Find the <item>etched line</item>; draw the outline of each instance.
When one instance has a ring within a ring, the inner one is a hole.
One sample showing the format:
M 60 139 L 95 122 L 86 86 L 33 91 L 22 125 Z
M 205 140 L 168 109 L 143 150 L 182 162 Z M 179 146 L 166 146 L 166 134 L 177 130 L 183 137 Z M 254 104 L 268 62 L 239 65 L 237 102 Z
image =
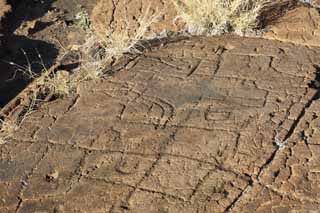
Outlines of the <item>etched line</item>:
M 187 77 L 189 77 L 194 74 L 194 73 L 199 67 L 202 61 L 203 60 L 198 60 L 198 63 L 197 61 L 196 65 L 193 66 L 190 71 L 187 75 Z

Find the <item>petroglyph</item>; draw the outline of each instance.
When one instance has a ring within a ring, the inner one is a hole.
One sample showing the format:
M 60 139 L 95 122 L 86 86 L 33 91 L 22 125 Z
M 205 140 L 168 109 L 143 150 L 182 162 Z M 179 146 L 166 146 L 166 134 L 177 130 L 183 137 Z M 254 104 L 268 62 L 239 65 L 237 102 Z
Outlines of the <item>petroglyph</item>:
M 24 121 L 22 127 L 10 143 L 0 146 L 0 211 L 7 212 L 61 211 L 106 212 L 203 212 L 282 210 L 289 208 L 298 211 L 319 209 L 319 144 L 319 94 L 317 66 L 320 62 L 320 49 L 260 39 L 225 37 L 210 38 L 194 38 L 173 43 L 157 50 L 146 52 L 131 69 L 122 69 L 109 78 L 98 82 L 84 83 L 79 90 L 78 100 L 65 99 L 46 104 Z M 280 150 L 279 142 L 286 142 Z

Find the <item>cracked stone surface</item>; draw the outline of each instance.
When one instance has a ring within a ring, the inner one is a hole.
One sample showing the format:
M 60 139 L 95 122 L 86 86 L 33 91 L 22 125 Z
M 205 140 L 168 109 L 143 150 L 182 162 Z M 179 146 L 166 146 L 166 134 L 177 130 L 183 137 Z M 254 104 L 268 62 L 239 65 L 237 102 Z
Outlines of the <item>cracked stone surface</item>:
M 0 212 L 240 212 L 266 212 L 311 211 L 320 209 L 319 187 L 320 125 L 319 76 L 320 49 L 261 39 L 231 37 L 197 38 L 177 41 L 151 51 L 131 62 L 131 66 L 116 73 L 112 77 L 96 82 L 86 82 L 80 85 L 78 96 L 54 101 L 43 105 L 28 117 L 10 142 L 0 147 Z
M 300 7 L 290 11 L 270 26 L 268 32 L 263 36 L 266 38 L 284 41 L 299 44 L 311 46 L 319 46 L 320 42 L 320 18 L 319 9 L 306 7 Z
M 130 35 L 135 35 L 137 29 L 147 21 L 149 20 L 143 17 L 151 18 L 153 16 L 157 16 L 157 21 L 151 24 L 147 34 L 154 38 L 154 33 L 158 34 L 165 30 L 178 31 L 183 29 L 184 24 L 175 19 L 177 15 L 177 13 L 173 4 L 172 1 L 154 0 L 149 0 L 147 4 L 144 0 L 133 0 L 129 1 L 123 0 L 100 0 L 96 5 L 93 10 L 91 16 L 92 21 L 94 29 L 97 35 L 104 38 L 107 31 L 123 31 L 123 29 L 126 29 Z

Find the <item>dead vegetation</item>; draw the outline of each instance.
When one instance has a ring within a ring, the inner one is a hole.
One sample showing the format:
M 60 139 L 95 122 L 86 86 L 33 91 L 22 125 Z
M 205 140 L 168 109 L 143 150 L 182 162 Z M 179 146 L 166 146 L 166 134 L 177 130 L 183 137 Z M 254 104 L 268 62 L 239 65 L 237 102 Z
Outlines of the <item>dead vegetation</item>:
M 161 14 L 161 12 L 156 9 L 152 8 L 150 4 L 146 7 L 142 15 L 133 20 L 129 16 L 128 11 L 124 10 L 122 15 L 123 19 L 119 20 L 114 20 L 107 24 L 105 23 L 104 18 L 108 16 L 107 11 L 105 11 L 105 7 L 106 1 L 100 1 L 93 11 L 92 22 L 93 27 L 91 32 L 88 35 L 87 42 L 83 45 L 81 49 L 85 59 L 82 64 L 82 68 L 86 71 L 90 70 L 97 73 L 93 76 L 101 75 L 103 69 L 112 64 L 116 63 L 124 54 L 128 54 L 132 55 L 141 54 L 145 44 L 144 42 L 157 36 L 150 31 L 150 26 L 159 21 L 158 19 Z M 126 1 L 118 2 L 118 7 L 125 7 Z
M 38 104 L 39 104 L 39 100 L 37 96 L 37 94 L 33 92 L 29 94 L 28 101 L 23 104 L 21 104 L 20 108 L 6 115 L 5 114 L 3 110 L 1 115 L 0 116 L 0 145 L 2 145 L 8 142 L 14 136 L 15 132 L 19 130 L 20 127 L 26 118 L 36 109 Z
M 37 50 L 38 56 L 38 61 L 30 62 L 28 56 L 24 50 L 21 50 L 25 57 L 26 61 L 26 65 L 20 65 L 13 62 L 8 62 L 16 69 L 15 73 L 21 73 L 27 78 L 33 81 L 32 83 L 33 91 L 36 97 L 40 95 L 41 96 L 49 95 L 62 96 L 69 95 L 73 88 L 73 83 L 68 72 L 61 70 L 56 71 L 54 67 L 50 69 L 47 69 L 43 60 L 41 56 Z M 34 72 L 33 65 L 37 65 L 41 67 L 41 72 L 39 73 Z
M 154 39 L 159 37 L 159 32 L 154 32 L 151 28 L 159 23 L 163 15 L 167 8 L 154 8 L 151 3 L 141 6 L 139 15 L 133 15 L 125 0 L 121 1 L 117 1 L 117 8 L 126 8 L 118 12 L 115 7 L 111 15 L 109 8 L 110 1 L 100 0 L 94 9 L 91 19 L 86 11 L 80 11 L 75 18 L 79 27 L 83 29 L 87 34 L 86 42 L 79 48 L 79 54 L 81 59 L 79 68 L 75 71 L 71 73 L 63 70 L 57 70 L 54 68 L 47 69 L 44 64 L 40 55 L 38 56 L 40 65 L 43 66 L 42 72 L 37 74 L 33 72 L 32 67 L 25 52 L 24 54 L 28 63 L 26 66 L 21 66 L 12 62 L 9 63 L 16 67 L 18 72 L 22 72 L 24 75 L 33 80 L 32 86 L 33 90 L 30 96 L 29 104 L 39 102 L 38 96 L 45 100 L 39 100 L 44 102 L 52 97 L 60 97 L 67 96 L 76 91 L 79 84 L 83 81 L 97 79 L 105 74 L 106 67 L 117 63 L 120 58 L 125 55 L 134 55 L 141 54 L 150 39 Z M 265 10 L 268 0 L 171 0 L 170 5 L 176 8 L 176 20 L 172 20 L 173 23 L 178 19 L 182 19 L 184 28 L 179 29 L 182 31 L 198 35 L 217 35 L 232 32 L 242 34 L 255 28 L 259 25 L 258 18 Z M 0 144 L 7 140 L 19 127 L 23 119 L 15 119 L 13 120 L 1 118 L 0 121 Z M 0 17 L 11 9 L 4 0 L 0 0 Z M 31 106 L 23 116 L 25 116 L 33 110 L 34 105 Z M 113 19 L 116 12 L 118 17 L 124 17 L 121 19 Z M 107 16 L 111 16 L 110 21 L 106 22 Z M 284 3 L 290 0 L 283 0 Z
M 18 122 L 11 119 L 5 119 L 7 120 L 0 119 L 0 145 L 7 143 L 7 142 L 19 128 Z
M 38 52 L 38 61 L 31 62 L 28 57 L 25 51 L 21 50 L 25 57 L 26 61 L 26 65 L 20 65 L 13 62 L 7 62 L 15 68 L 15 75 L 20 74 L 32 82 L 29 87 L 25 89 L 22 94 L 19 95 L 22 97 L 17 97 L 18 102 L 18 106 L 12 111 L 7 112 L 6 108 L 0 110 L 0 145 L 6 143 L 14 134 L 19 129 L 23 122 L 33 111 L 37 109 L 40 104 L 51 99 L 70 95 L 75 89 L 78 82 L 70 77 L 72 76 L 66 71 L 56 69 L 59 65 L 55 65 L 51 68 L 47 69 L 40 54 Z M 34 65 L 41 66 L 41 72 L 37 74 L 34 70 Z M 9 109 L 11 107 L 9 103 L 8 105 Z M 17 103 L 13 103 L 14 106 Z
M 23 120 L 21 117 L 27 116 L 34 108 L 34 104 L 30 107 L 30 103 L 37 103 L 49 100 L 52 97 L 60 97 L 67 96 L 76 91 L 78 85 L 83 81 L 97 79 L 104 75 L 103 69 L 119 60 L 125 54 L 140 54 L 144 47 L 142 42 L 152 37 L 149 32 L 149 28 L 151 24 L 157 22 L 157 18 L 160 13 L 156 13 L 149 7 L 146 8 L 144 15 L 138 18 L 136 23 L 131 22 L 126 18 L 121 22 L 115 22 L 107 26 L 103 26 L 100 28 L 91 29 L 91 21 L 86 12 L 81 12 L 75 17 L 78 22 L 78 26 L 86 30 L 88 39 L 79 49 L 80 61 L 80 65 L 76 70 L 71 73 L 63 70 L 56 69 L 56 66 L 49 69 L 46 68 L 40 54 L 38 54 L 39 61 L 35 62 L 30 62 L 26 53 L 22 50 L 27 62 L 26 65 L 20 65 L 10 61 L 9 64 L 15 67 L 17 72 L 23 73 L 23 75 L 32 80 L 32 90 L 28 96 L 31 97 L 26 107 L 29 109 L 14 119 L 2 115 L 0 126 L 0 144 L 5 143 L 8 139 L 12 137 L 14 132 L 18 130 Z M 34 64 L 42 65 L 42 71 L 39 73 L 35 73 L 32 68 Z
M 267 3 L 267 0 L 172 0 L 177 10 L 179 15 L 187 24 L 187 31 L 192 34 L 203 35 L 215 35 L 230 32 L 242 33 L 253 29 L 257 26 L 258 22 L 257 18 L 262 10 L 263 6 Z

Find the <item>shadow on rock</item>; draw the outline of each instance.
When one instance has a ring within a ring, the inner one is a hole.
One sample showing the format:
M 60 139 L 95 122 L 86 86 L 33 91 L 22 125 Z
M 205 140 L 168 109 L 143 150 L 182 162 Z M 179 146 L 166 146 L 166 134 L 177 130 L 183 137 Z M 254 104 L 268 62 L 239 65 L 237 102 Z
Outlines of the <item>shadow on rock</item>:
M 21 71 L 17 71 L 19 66 L 27 67 L 30 65 L 32 72 L 37 73 L 41 72 L 44 68 L 48 68 L 53 65 L 56 58 L 58 54 L 58 50 L 53 45 L 43 41 L 36 40 L 32 40 L 22 36 L 7 36 L 2 39 L 4 41 L 2 47 L 0 50 L 0 108 L 2 107 L 21 92 L 28 84 L 33 79 L 31 79 Z M 17 66 L 8 64 L 13 61 Z M 40 54 L 41 58 L 38 58 Z
M 52 4 L 55 0 L 38 1 L 32 0 L 27 0 L 23 1 L 17 0 L 7 0 L 8 4 L 10 4 L 12 8 L 11 13 L 6 16 L 2 21 L 2 28 L 0 34 L 4 34 L 0 37 L 0 109 L 15 97 L 33 80 L 29 78 L 21 72 L 17 72 L 18 67 L 8 63 L 12 62 L 18 66 L 27 67 L 31 65 L 32 72 L 38 73 L 42 71 L 44 67 L 48 68 L 53 65 L 58 54 L 58 49 L 52 44 L 43 41 L 30 39 L 24 36 L 15 35 L 14 32 L 26 21 L 34 20 L 43 16 L 51 9 Z M 39 31 L 47 26 L 43 25 L 36 28 Z M 40 54 L 41 60 L 39 57 Z
M 52 5 L 55 1 L 56 0 L 47 0 L 43 1 L 33 0 L 26 0 L 22 1 L 18 0 L 7 0 L 8 4 L 10 4 L 12 8 L 11 13 L 6 16 L 3 20 L 4 30 L 3 34 L 12 34 L 23 22 L 37 19 L 37 18 L 41 17 L 45 14 L 50 10 Z

